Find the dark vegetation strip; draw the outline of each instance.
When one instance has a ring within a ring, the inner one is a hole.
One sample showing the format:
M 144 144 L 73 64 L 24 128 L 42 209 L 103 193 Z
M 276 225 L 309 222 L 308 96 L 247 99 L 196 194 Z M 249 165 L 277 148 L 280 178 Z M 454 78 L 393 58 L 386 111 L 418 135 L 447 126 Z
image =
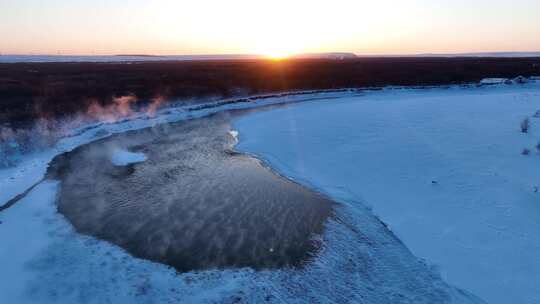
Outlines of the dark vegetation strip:
M 2 212 L 7 209 L 11 207 L 21 200 L 38 185 L 45 180 L 44 178 L 34 184 L 22 193 L 19 194 L 14 197 L 2 205 L 0 205 L 0 212 Z
M 540 58 L 358 58 L 341 60 L 311 59 L 300 59 L 280 61 L 258 60 L 196 61 L 111 63 L 22 63 L 0 64 L 0 125 L 16 128 L 28 126 L 38 118 L 61 118 L 86 111 L 89 105 L 97 101 L 104 106 L 113 102 L 113 97 L 132 94 L 138 97 L 137 105 L 144 106 L 154 97 L 163 96 L 167 100 L 208 99 L 209 97 L 219 99 L 243 96 L 266 94 L 286 91 L 335 89 L 357 87 L 371 87 L 391 85 L 439 85 L 475 82 L 487 77 L 540 76 Z

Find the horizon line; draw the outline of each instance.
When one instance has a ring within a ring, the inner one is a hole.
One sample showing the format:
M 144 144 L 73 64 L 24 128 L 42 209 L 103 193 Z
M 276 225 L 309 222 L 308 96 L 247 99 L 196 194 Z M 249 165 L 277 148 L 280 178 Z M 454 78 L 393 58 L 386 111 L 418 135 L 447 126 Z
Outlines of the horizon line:
M 57 53 L 35 53 L 31 52 L 27 53 L 4 53 L 0 52 L 0 56 L 45 56 L 68 57 L 104 57 L 108 56 L 127 57 L 153 57 L 190 56 L 196 57 L 215 56 L 242 56 L 263 57 L 267 57 L 267 55 L 254 53 L 213 53 L 191 54 L 175 54 L 171 53 L 167 54 L 145 53 L 110 53 L 98 54 L 80 53 L 62 54 L 61 52 Z M 387 57 L 412 56 L 441 55 L 451 55 L 456 56 L 463 55 L 486 54 L 525 54 L 536 53 L 540 54 L 540 50 L 531 50 L 529 51 L 489 51 L 443 52 L 430 52 L 408 53 L 359 53 L 344 51 L 312 52 L 306 52 L 291 54 L 289 57 L 312 55 L 330 55 L 335 54 L 350 55 L 354 55 L 358 57 L 376 56 Z

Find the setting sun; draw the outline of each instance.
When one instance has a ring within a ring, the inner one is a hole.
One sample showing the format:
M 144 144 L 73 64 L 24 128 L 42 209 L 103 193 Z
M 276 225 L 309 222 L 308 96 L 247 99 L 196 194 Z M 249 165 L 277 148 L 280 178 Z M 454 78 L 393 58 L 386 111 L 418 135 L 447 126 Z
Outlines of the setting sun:
M 280 60 L 285 59 L 291 56 L 292 54 L 286 52 L 274 51 L 275 52 L 270 52 L 262 54 L 263 55 L 267 58 L 269 59 L 276 60 Z
M 245 45 L 245 49 L 249 52 L 261 55 L 267 58 L 276 60 L 288 58 L 294 55 L 304 53 L 310 50 L 315 44 L 310 41 L 301 35 L 301 33 L 291 29 L 287 30 L 285 26 L 281 24 L 276 24 L 266 23 L 258 27 L 245 31 L 251 33 L 250 36 L 255 37 L 249 41 L 251 42 Z M 262 33 L 262 35 L 257 35 L 257 33 Z
M 269 49 L 258 52 L 258 53 L 266 58 L 274 60 L 280 60 L 288 58 L 297 54 L 298 54 L 298 51 L 295 51 L 284 48 L 274 47 L 276 48 L 269 48 Z

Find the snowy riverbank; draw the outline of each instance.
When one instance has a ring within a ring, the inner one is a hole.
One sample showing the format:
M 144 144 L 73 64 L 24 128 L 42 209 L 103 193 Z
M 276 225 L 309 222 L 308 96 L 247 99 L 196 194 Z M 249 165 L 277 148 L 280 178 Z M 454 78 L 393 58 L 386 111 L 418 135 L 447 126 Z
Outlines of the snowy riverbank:
M 534 84 L 473 88 L 389 89 L 378 91 L 337 92 L 265 99 L 261 101 L 210 106 L 193 112 L 178 108 L 161 111 L 155 118 L 139 117 L 117 123 L 96 125 L 63 139 L 54 148 L 24 156 L 18 166 L 0 171 L 0 205 L 43 178 L 48 163 L 55 155 L 111 134 L 204 116 L 218 111 L 280 103 L 310 101 L 273 111 L 250 114 L 235 124 L 239 141 L 238 149 L 259 155 L 280 173 L 328 194 L 343 204 L 338 222 L 331 221 L 324 237 L 325 248 L 309 267 L 300 271 L 286 270 L 256 272 L 245 269 L 177 274 L 166 266 L 133 258 L 118 247 L 76 233 L 63 217 L 56 212 L 55 199 L 58 183 L 47 181 L 34 188 L 24 199 L 0 214 L 0 260 L 5 271 L 0 272 L 0 302 L 13 303 L 111 303 L 235 302 L 273 302 L 324 303 L 369 301 L 375 303 L 399 303 L 415 299 L 415 303 L 452 302 L 479 302 L 475 297 L 449 286 L 437 276 L 437 270 L 418 261 L 375 220 L 364 204 L 369 204 L 414 254 L 437 266 L 448 282 L 493 303 L 517 302 L 532 303 L 537 299 L 538 264 L 534 258 L 540 251 L 538 240 L 540 206 L 534 190 L 539 174 L 534 169 L 540 161 L 540 155 L 521 156 L 521 150 L 526 147 L 534 151 L 540 123 L 531 118 L 531 134 L 519 133 L 519 122 L 540 108 L 539 86 Z M 358 240 L 358 235 L 371 238 Z
M 539 303 L 540 297 L 540 193 L 536 193 L 540 180 L 540 154 L 535 147 L 540 139 L 540 118 L 531 118 L 540 108 L 540 86 L 531 84 L 526 86 L 499 86 L 487 89 L 443 90 L 384 92 L 326 102 L 318 101 L 255 114 L 239 119 L 233 127 L 240 132 L 238 150 L 254 154 L 265 160 L 279 172 L 295 180 L 326 193 L 354 211 L 359 201 L 372 207 L 374 213 L 382 219 L 413 253 L 436 267 L 448 282 L 473 293 L 490 303 Z M 519 123 L 528 116 L 531 123 L 529 134 L 520 133 Z M 520 154 L 525 147 L 533 151 L 527 156 Z

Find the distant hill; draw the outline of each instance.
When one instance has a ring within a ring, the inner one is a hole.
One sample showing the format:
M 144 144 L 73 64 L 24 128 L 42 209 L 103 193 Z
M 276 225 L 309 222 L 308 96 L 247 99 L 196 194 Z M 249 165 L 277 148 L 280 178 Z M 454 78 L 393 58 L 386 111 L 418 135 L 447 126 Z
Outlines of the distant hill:
M 481 52 L 459 53 L 435 53 L 413 54 L 408 54 L 386 55 L 356 55 L 359 57 L 413 57 L 417 58 L 428 57 L 446 57 L 450 58 L 459 57 L 481 57 L 504 58 L 519 58 L 536 57 L 540 57 L 540 51 L 536 52 Z
M 113 56 L 120 57 L 162 57 L 158 55 L 146 54 L 118 54 Z
M 330 52 L 328 53 L 310 53 L 300 54 L 292 56 L 292 58 L 309 59 L 353 59 L 358 57 L 357 55 L 353 53 L 343 52 Z

